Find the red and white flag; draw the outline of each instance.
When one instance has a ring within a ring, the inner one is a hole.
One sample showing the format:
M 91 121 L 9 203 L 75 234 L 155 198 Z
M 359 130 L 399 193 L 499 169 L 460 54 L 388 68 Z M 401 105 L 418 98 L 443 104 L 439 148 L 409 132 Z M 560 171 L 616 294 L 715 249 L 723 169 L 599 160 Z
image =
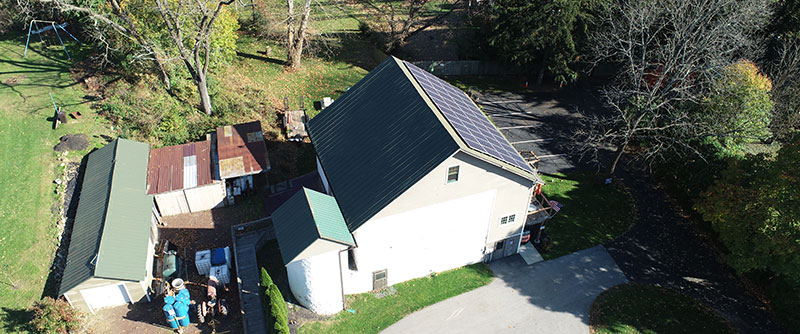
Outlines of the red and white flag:
M 555 212 L 559 212 L 561 208 L 563 205 L 556 201 L 552 200 L 550 200 L 549 203 L 551 207 Z

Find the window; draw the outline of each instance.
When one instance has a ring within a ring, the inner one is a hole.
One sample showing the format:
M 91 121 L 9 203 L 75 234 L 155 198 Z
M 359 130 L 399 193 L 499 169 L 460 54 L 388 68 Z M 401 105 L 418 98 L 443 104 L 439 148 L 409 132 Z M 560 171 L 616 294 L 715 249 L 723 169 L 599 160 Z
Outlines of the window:
M 388 270 L 384 269 L 386 270 L 382 270 L 374 272 L 373 273 L 373 290 L 379 290 L 387 287 L 387 282 Z
M 515 220 L 515 214 L 510 214 L 512 215 L 505 216 L 500 219 L 500 225 L 504 225 L 509 223 L 513 223 Z
M 452 183 L 458 181 L 459 176 L 459 172 L 460 166 L 453 166 L 448 168 L 447 181 L 447 183 Z
M 355 252 L 353 248 L 349 249 L 347 253 L 348 257 L 348 268 L 353 271 L 357 271 L 358 269 L 356 260 L 355 256 Z

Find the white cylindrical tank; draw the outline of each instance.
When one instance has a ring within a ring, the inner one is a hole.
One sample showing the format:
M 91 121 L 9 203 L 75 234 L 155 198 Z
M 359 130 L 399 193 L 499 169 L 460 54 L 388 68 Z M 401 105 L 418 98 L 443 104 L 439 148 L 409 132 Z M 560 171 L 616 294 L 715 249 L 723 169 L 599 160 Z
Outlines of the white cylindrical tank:
M 343 309 L 341 281 L 339 269 L 338 251 L 332 251 L 305 259 L 292 262 L 287 265 L 287 271 L 290 288 L 296 299 L 304 306 L 315 313 L 328 315 L 337 313 Z

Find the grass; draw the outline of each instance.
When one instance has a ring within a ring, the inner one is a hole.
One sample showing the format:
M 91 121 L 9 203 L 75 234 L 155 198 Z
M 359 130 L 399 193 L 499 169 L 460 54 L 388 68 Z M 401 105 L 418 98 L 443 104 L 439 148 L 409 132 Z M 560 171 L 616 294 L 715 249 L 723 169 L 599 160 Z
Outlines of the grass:
M 608 185 L 603 184 L 603 179 L 595 175 L 579 173 L 567 176 L 563 175 L 542 175 L 546 185 L 541 189 L 549 200 L 555 200 L 565 205 L 551 220 L 545 223 L 546 231 L 552 239 L 554 246 L 549 252 L 542 254 L 544 259 L 551 259 L 607 242 L 624 233 L 631 225 L 633 218 L 632 201 L 629 195 L 616 184 Z
M 668 333 L 686 333 L 727 334 L 736 332 L 722 317 L 706 306 L 694 300 L 679 293 L 660 287 L 631 283 L 616 286 L 599 295 L 592 306 L 590 312 L 590 323 L 593 334 L 645 334 Z
M 64 134 L 83 133 L 89 135 L 91 146 L 101 146 L 106 141 L 96 135 L 113 134 L 107 122 L 90 109 L 81 85 L 73 80 L 69 71 L 71 66 L 59 44 L 44 47 L 36 40 L 23 58 L 25 36 L 7 36 L 0 41 L 0 129 L 0 136 L 3 140 L 0 146 L 0 168 L 3 172 L 0 185 L 5 190 L 0 199 L 0 302 L 0 332 L 24 332 L 28 314 L 25 310 L 42 296 L 55 250 L 58 246 L 56 218 L 50 209 L 56 201 L 54 180 L 60 175 L 56 154 L 52 149 Z M 79 121 L 72 120 L 53 131 L 51 118 L 54 112 L 49 93 L 53 93 L 56 103 L 68 112 L 79 111 L 84 115 Z M 68 153 L 67 158 L 78 162 L 88 151 Z M 80 57 L 81 50 L 71 46 L 70 55 Z
M 493 273 L 485 264 L 480 263 L 440 273 L 436 276 L 420 278 L 393 285 L 397 290 L 396 294 L 379 299 L 370 293 L 347 296 L 347 308 L 355 311 L 354 315 L 346 311 L 341 312 L 329 320 L 311 323 L 307 324 L 300 328 L 299 333 L 377 333 L 411 313 L 432 304 L 488 284 L 493 279 Z

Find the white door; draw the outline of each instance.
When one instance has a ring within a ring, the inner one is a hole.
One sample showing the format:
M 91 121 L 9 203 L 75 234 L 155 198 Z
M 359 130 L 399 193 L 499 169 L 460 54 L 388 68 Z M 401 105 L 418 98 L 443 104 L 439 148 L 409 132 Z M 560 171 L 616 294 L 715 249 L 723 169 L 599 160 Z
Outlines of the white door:
M 126 292 L 125 287 L 121 284 L 113 284 L 94 288 L 86 289 L 80 291 L 86 302 L 89 306 L 92 312 L 102 308 L 117 306 L 126 304 L 130 302 L 130 299 Z

